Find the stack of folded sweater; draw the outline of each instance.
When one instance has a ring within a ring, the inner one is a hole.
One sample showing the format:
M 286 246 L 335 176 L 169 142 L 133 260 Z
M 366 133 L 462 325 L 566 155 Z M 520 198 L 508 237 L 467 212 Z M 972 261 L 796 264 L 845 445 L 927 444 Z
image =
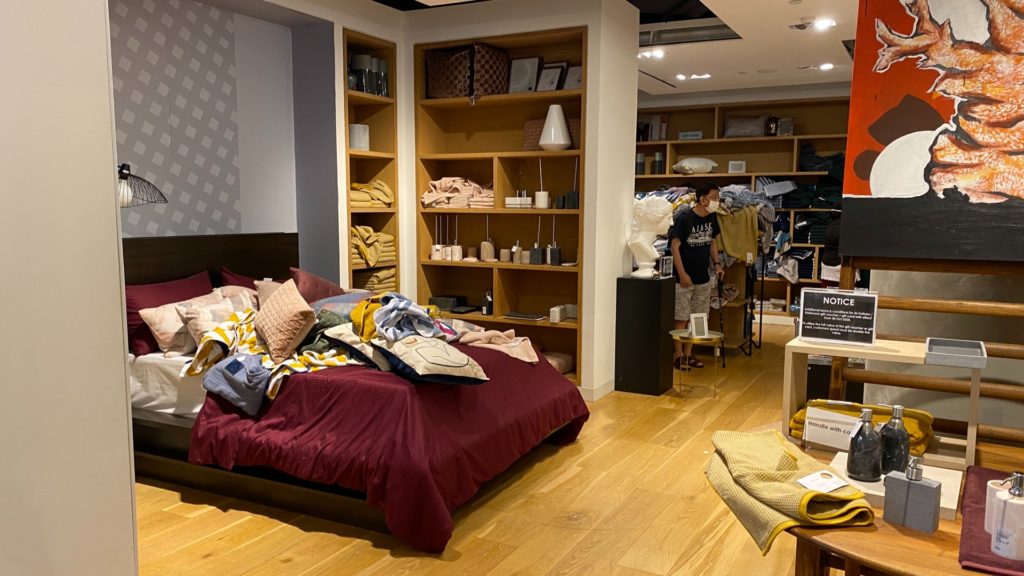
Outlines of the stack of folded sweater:
M 428 190 L 422 194 L 422 205 L 427 208 L 492 208 L 494 204 L 494 194 L 493 189 L 482 186 L 468 179 L 460 177 L 445 177 L 430 182 Z
M 392 267 L 376 270 L 357 271 L 353 273 L 353 286 L 377 293 L 383 293 L 392 292 L 397 290 L 396 274 L 396 269 Z
M 351 247 L 350 258 L 354 266 L 369 267 L 374 267 L 397 261 L 397 253 L 393 236 L 382 232 L 377 232 L 368 226 L 353 226 L 350 230 L 350 243 Z
M 379 179 L 375 179 L 370 182 L 365 184 L 361 183 L 353 183 L 349 192 L 349 198 L 350 206 L 360 208 L 386 208 L 391 207 L 394 201 L 394 194 L 388 185 Z

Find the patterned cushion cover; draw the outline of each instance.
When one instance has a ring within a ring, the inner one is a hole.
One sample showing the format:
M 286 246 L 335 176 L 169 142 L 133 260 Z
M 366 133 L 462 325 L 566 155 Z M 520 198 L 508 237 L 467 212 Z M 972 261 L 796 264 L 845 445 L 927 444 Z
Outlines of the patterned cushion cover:
M 221 301 L 222 297 L 219 291 L 215 290 L 209 294 L 190 299 L 183 302 L 170 303 L 155 307 L 140 310 L 139 315 L 149 328 L 159 348 L 168 357 L 190 353 L 196 349 L 196 343 L 190 336 L 177 310 L 178 306 L 193 306 L 198 307 L 214 304 Z
M 292 355 L 316 322 L 316 315 L 313 309 L 308 305 L 299 292 L 294 281 L 290 280 L 276 290 L 265 302 L 261 302 L 260 310 L 256 314 L 254 321 L 256 332 L 266 343 L 270 356 L 275 362 L 280 363 Z

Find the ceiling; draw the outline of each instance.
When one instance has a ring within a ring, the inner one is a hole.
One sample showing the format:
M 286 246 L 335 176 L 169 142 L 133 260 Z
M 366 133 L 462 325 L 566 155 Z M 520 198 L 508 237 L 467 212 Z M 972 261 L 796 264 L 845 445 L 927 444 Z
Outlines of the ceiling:
M 628 0 L 640 10 L 642 24 L 710 17 L 712 13 L 702 4 L 701 0 Z M 423 9 L 447 5 L 483 1 L 487 0 L 374 0 L 377 2 L 393 8 L 405 11 Z

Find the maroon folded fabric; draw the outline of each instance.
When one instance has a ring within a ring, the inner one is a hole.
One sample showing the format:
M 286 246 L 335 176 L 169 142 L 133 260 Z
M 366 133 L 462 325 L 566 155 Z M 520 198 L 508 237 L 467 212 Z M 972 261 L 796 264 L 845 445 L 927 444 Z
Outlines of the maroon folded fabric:
M 259 279 L 236 273 L 225 267 L 221 267 L 220 272 L 221 280 L 223 286 L 240 286 L 256 290 L 255 282 Z
M 141 309 L 151 308 L 186 300 L 213 292 L 208 272 L 204 271 L 186 278 L 160 283 L 125 286 L 127 332 L 129 348 L 132 354 L 139 356 L 158 351 L 159 347 L 149 328 L 142 319 L 139 313 Z
M 290 268 L 292 281 L 293 279 L 299 292 L 308 303 L 312 303 L 322 299 L 341 295 L 345 293 L 341 287 L 327 279 L 321 277 L 301 269 L 292 267 Z
M 1007 576 L 1024 576 L 1024 562 L 1011 560 L 997 555 L 991 552 L 991 535 L 985 531 L 985 515 L 987 483 L 992 480 L 1002 480 L 1009 476 L 1009 473 L 976 466 L 971 466 L 967 471 L 962 500 L 962 518 L 959 562 L 963 568 Z

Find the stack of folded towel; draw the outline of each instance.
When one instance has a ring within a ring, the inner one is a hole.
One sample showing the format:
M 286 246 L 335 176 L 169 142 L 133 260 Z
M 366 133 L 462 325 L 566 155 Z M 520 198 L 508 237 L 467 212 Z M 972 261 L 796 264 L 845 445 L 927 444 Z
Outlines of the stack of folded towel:
M 397 255 L 394 236 L 381 232 L 377 232 L 368 226 L 353 226 L 350 230 L 350 243 L 351 249 L 350 256 L 353 266 L 372 267 L 397 262 Z
M 813 407 L 856 418 L 860 415 L 863 408 L 871 408 L 873 412 L 873 422 L 876 428 L 889 420 L 892 414 L 892 406 L 851 403 L 847 402 L 837 402 L 821 399 L 814 399 L 809 401 L 805 407 L 792 416 L 790 423 L 790 436 L 796 439 L 803 439 L 807 408 Z M 922 410 L 906 408 L 903 413 L 903 421 L 909 437 L 910 453 L 917 456 L 921 456 L 925 453 L 934 434 L 932 427 L 934 419 L 932 414 Z
M 396 269 L 392 267 L 377 270 L 357 271 L 353 273 L 353 286 L 378 293 L 383 293 L 392 292 L 397 290 L 396 274 Z
M 494 194 L 493 189 L 482 186 L 468 179 L 460 177 L 445 177 L 430 182 L 428 190 L 423 193 L 421 198 L 423 206 L 429 208 L 492 208 L 494 204 Z
M 394 201 L 394 194 L 388 185 L 379 179 L 375 179 L 370 182 L 365 184 L 361 183 L 352 183 L 349 193 L 349 200 L 350 206 L 360 208 L 387 208 L 391 207 Z

